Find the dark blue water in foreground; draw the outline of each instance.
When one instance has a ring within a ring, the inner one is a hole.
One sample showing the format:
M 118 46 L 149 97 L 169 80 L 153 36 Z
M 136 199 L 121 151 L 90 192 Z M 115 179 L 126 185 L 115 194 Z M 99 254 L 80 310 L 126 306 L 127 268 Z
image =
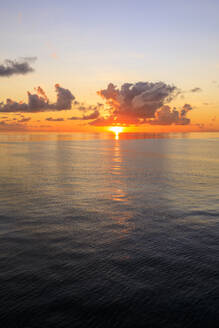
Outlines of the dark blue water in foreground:
M 219 282 L 218 277 L 219 259 L 219 135 L 187 136 L 178 138 L 113 140 L 64 140 L 59 136 L 42 140 L 29 136 L 14 136 L 5 134 L 0 137 L 0 327 L 102 327 L 184 327 L 217 327 L 219 319 Z

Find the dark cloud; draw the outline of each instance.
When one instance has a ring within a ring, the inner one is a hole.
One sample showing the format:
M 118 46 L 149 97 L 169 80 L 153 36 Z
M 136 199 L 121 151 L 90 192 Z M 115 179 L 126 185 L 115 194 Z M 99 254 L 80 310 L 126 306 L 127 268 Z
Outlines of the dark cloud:
M 184 104 L 183 108 L 181 110 L 181 116 L 184 117 L 185 117 L 188 112 L 192 110 L 192 108 L 190 104 Z
M 185 125 L 190 124 L 190 120 L 187 116 L 188 112 L 192 110 L 191 105 L 185 104 L 181 109 L 171 108 L 169 104 L 173 98 L 180 94 L 179 90 L 173 85 L 169 85 L 163 82 L 139 82 L 135 83 L 125 83 L 118 89 L 114 84 L 110 83 L 107 88 L 96 92 L 106 101 L 107 107 L 104 108 L 102 103 L 97 103 L 97 105 L 86 105 L 75 100 L 74 96 L 69 90 L 62 87 L 58 84 L 54 85 L 57 96 L 57 102 L 51 103 L 42 87 L 35 88 L 36 93 L 32 93 L 28 92 L 28 103 L 17 102 L 7 98 L 6 103 L 0 103 L 0 114 L 15 113 L 33 113 L 51 111 L 56 111 L 69 110 L 73 107 L 76 111 L 82 112 L 83 116 L 73 116 L 68 118 L 68 120 L 80 120 L 89 121 L 89 124 L 96 126 L 123 125 L 123 126 L 132 125 L 148 124 L 157 125 L 169 125 L 173 124 L 180 125 Z M 60 122 L 65 120 L 61 117 L 55 118 L 49 117 L 45 119 L 51 122 Z M 27 121 L 27 117 L 20 120 L 20 123 Z M 104 116 L 99 115 L 102 112 Z
M 197 87 L 194 88 L 189 91 L 193 93 L 200 92 L 203 90 L 201 88 Z
M 7 99 L 5 104 L 0 102 L 0 113 L 16 113 L 14 112 L 29 113 L 49 111 L 53 111 L 70 110 L 72 105 L 72 103 L 75 98 L 73 94 L 67 89 L 63 88 L 58 84 L 55 84 L 55 90 L 57 95 L 57 99 L 56 103 L 50 103 L 44 91 L 41 87 L 36 88 L 37 94 L 32 94 L 28 91 L 28 103 L 18 102 L 14 101 L 10 99 Z
M 11 123 L 4 121 L 0 121 L 0 130 L 5 131 L 24 131 L 28 130 L 28 129 L 27 125 L 21 123 L 21 124 L 18 122 L 9 122 Z
M 83 103 L 82 103 L 75 101 L 74 100 L 74 104 L 75 106 L 73 107 L 79 111 L 84 112 L 95 111 L 99 111 L 103 106 L 104 105 L 100 103 L 96 103 L 98 104 L 94 106 L 95 105 L 90 105 L 88 106 Z
M 32 119 L 29 117 L 27 118 L 22 118 L 22 119 L 17 121 L 17 122 L 24 123 L 29 121 Z
M 81 105 L 77 107 L 78 110 L 84 112 L 82 111 L 87 111 L 87 107 L 85 106 Z
M 180 125 L 186 125 L 190 124 L 190 119 L 186 117 L 187 112 L 191 110 L 192 110 L 192 108 L 189 104 L 185 104 L 181 110 L 180 111 L 176 110 L 176 108 L 171 109 L 170 107 L 166 105 L 161 107 L 156 113 L 154 119 L 148 121 L 149 124 L 156 125 L 169 125 L 173 124 Z
M 174 86 L 168 85 L 162 82 L 158 82 L 154 83 L 150 82 L 138 82 L 134 84 L 130 83 L 126 83 L 121 86 L 121 89 L 116 88 L 116 86 L 111 83 L 108 85 L 107 89 L 96 92 L 105 99 L 107 103 L 111 106 L 111 111 L 113 115 L 122 118 L 127 117 L 129 122 L 133 116 L 135 124 L 136 118 L 140 119 L 144 119 L 154 117 L 156 110 L 166 103 L 172 100 L 176 93 L 178 89 Z
M 93 120 L 98 118 L 99 116 L 100 115 L 98 110 L 93 111 L 91 114 L 85 115 L 82 116 L 84 117 L 78 117 L 74 116 L 70 118 L 67 119 L 70 120 Z
M 50 117 L 45 119 L 48 121 L 50 121 L 57 122 L 64 121 L 64 119 L 62 118 L 52 118 Z
M 1 125 L 12 126 L 16 125 L 16 126 L 20 124 L 21 123 L 25 123 L 31 121 L 31 118 L 29 117 L 24 118 L 26 117 L 24 117 L 18 120 L 16 119 L 18 118 L 14 118 L 8 119 L 7 117 L 2 117 L 2 119 L 4 118 L 4 120 L 1 121 Z
M 84 115 L 82 119 L 85 120 L 97 119 L 99 116 L 99 112 L 100 111 L 96 110 L 95 111 L 88 115 Z
M 69 90 L 61 87 L 59 86 L 61 85 L 57 84 L 55 86 L 57 94 L 57 101 L 55 105 L 55 109 L 60 110 L 66 109 L 71 109 L 72 102 L 75 98 Z
M 82 118 L 81 117 L 73 116 L 67 119 L 70 120 L 81 120 Z
M 177 88 L 174 86 L 168 85 L 162 82 L 158 82 L 154 83 L 150 82 L 139 82 L 134 84 L 130 83 L 124 83 L 119 90 L 114 84 L 110 83 L 106 89 L 101 90 L 97 92 L 102 98 L 106 100 L 107 104 L 110 106 L 109 110 L 110 116 L 106 119 L 100 118 L 95 122 L 92 123 L 95 125 L 106 125 L 118 123 L 131 124 L 139 124 L 146 119 L 154 117 L 156 111 L 167 102 L 171 101 L 177 92 Z
M 24 75 L 28 73 L 32 72 L 35 70 L 29 65 L 36 60 L 36 57 L 25 57 L 18 60 L 10 60 L 8 59 L 4 61 L 4 64 L 1 64 L 0 67 L 0 77 L 9 77 L 13 75 L 20 75 L 18 74 Z
M 107 88 L 97 92 L 106 102 L 109 105 L 108 110 L 108 117 L 99 117 L 91 122 L 90 123 L 91 125 L 102 126 L 117 125 L 146 124 L 154 124 L 165 125 L 176 124 L 185 125 L 190 123 L 190 120 L 186 117 L 187 113 L 193 108 L 189 104 L 185 104 L 181 110 L 172 109 L 167 105 L 174 97 L 180 93 L 178 89 L 173 85 L 169 85 L 163 82 L 139 82 L 134 84 L 128 83 L 123 84 L 119 90 L 114 84 L 110 83 Z

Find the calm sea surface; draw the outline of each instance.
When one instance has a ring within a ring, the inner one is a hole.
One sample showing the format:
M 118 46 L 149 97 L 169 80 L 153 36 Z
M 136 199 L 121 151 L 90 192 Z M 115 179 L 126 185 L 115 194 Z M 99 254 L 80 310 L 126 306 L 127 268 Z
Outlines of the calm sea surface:
M 159 138 L 147 137 L 115 140 L 99 136 L 43 135 L 22 135 L 0 134 L 0 327 L 38 328 L 55 327 L 149 327 L 218 327 L 219 318 L 219 134 L 202 133 Z

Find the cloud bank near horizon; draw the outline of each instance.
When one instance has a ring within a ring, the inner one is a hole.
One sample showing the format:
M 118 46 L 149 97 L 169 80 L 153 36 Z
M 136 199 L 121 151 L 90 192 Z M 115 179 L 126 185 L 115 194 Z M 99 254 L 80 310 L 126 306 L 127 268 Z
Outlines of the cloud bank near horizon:
M 173 107 L 171 108 L 169 104 L 175 97 L 181 93 L 176 86 L 167 84 L 163 82 L 139 82 L 135 83 L 124 83 L 120 88 L 116 87 L 112 82 L 106 88 L 96 92 L 105 101 L 106 107 L 101 103 L 87 106 L 77 101 L 71 91 L 60 86 L 59 84 L 55 84 L 55 89 L 57 97 L 56 102 L 51 103 L 42 87 L 35 88 L 36 93 L 32 94 L 28 91 L 28 102 L 17 102 L 7 98 L 6 103 L 0 103 L 0 114 L 15 113 L 34 113 L 50 111 L 76 110 L 84 114 L 81 116 L 72 116 L 66 120 L 74 120 L 89 121 L 89 124 L 94 126 L 129 125 L 140 125 L 144 124 L 157 125 L 186 125 L 190 124 L 190 119 L 186 116 L 192 109 L 191 104 L 185 104 L 179 109 Z M 53 122 L 63 122 L 66 118 L 55 118 L 49 117 L 45 120 Z
M 168 105 L 180 92 L 176 86 L 167 84 L 163 82 L 139 82 L 135 83 L 124 83 L 119 90 L 113 83 L 110 83 L 107 88 L 97 92 L 105 101 L 108 106 L 108 115 L 105 117 L 100 117 L 90 123 L 92 125 L 99 126 L 120 125 L 118 124 L 127 125 L 138 125 L 142 124 L 161 125 L 169 125 L 173 124 L 180 125 L 185 125 L 190 124 L 190 119 L 186 117 L 187 113 L 193 108 L 189 104 L 185 104 L 179 111 L 174 107 L 173 109 Z

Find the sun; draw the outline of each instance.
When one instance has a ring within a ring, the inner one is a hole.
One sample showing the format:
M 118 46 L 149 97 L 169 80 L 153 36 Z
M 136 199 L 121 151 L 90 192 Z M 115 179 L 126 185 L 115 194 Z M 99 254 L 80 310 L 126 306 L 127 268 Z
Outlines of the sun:
M 119 133 L 123 132 L 124 128 L 120 126 L 111 126 L 113 127 L 109 127 L 109 130 L 115 133 L 115 136 L 117 140 L 119 136 Z

